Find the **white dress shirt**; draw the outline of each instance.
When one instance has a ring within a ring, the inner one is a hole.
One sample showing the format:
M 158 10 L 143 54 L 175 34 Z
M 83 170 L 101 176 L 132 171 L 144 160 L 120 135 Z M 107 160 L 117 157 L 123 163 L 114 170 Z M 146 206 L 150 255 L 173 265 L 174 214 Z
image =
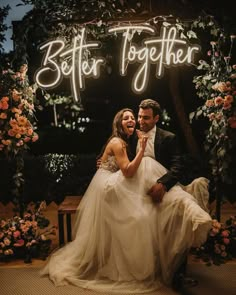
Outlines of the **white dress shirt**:
M 155 137 L 156 133 L 156 126 L 154 126 L 149 132 L 143 133 L 148 136 L 148 139 L 144 154 L 144 156 L 147 156 L 152 158 L 155 159 L 154 144 Z M 139 150 L 139 144 L 138 142 L 136 152 Z

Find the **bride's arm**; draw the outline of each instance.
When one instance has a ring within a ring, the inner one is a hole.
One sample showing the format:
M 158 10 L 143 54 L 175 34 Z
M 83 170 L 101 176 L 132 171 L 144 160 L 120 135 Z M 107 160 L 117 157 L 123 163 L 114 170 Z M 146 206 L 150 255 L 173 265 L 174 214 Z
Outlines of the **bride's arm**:
M 130 162 L 127 155 L 126 145 L 122 140 L 117 138 L 113 139 L 113 140 L 111 148 L 115 156 L 118 165 L 122 172 L 125 177 L 131 177 L 134 175 L 138 168 L 141 162 L 142 158 L 143 157 L 147 141 L 147 137 L 142 137 L 140 140 L 140 148 L 134 159 Z

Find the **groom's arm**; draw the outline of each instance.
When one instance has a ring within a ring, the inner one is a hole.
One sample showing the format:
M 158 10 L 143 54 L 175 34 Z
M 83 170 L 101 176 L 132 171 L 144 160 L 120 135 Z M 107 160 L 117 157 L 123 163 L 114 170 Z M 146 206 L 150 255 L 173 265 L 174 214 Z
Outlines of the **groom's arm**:
M 165 174 L 157 180 L 156 184 L 153 185 L 148 192 L 154 202 L 160 203 L 163 198 L 165 193 L 173 187 L 179 180 L 181 176 L 183 166 L 182 165 L 180 148 L 175 134 L 171 133 L 165 133 L 165 136 L 161 139 L 161 143 L 157 148 L 157 159 L 164 167 L 168 169 L 166 174 Z
M 158 183 L 162 183 L 165 187 L 167 191 L 173 187 L 180 179 L 183 169 L 181 153 L 179 145 L 177 138 L 175 134 L 172 134 L 165 138 L 165 139 L 160 150 L 161 151 L 161 155 L 159 156 L 163 157 L 164 161 L 159 161 L 168 169 L 167 173 L 157 180 Z

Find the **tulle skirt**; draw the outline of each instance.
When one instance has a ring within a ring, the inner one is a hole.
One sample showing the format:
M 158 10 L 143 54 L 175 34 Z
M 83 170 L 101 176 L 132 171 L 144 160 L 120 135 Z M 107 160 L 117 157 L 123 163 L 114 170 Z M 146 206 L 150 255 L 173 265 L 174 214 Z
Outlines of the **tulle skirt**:
M 99 169 L 93 178 L 78 208 L 74 228 L 74 240 L 51 255 L 41 274 L 49 276 L 56 286 L 64 285 L 70 283 L 78 286 L 103 292 L 109 292 L 144 293 L 165 288 L 162 284 L 169 285 L 175 271 L 182 261 L 183 256 L 191 246 L 199 246 L 206 240 L 207 234 L 211 226 L 211 218 L 208 213 L 199 206 L 195 198 L 177 185 L 167 192 L 160 204 L 154 204 L 147 194 L 148 189 L 154 184 L 159 177 L 166 173 L 166 169 L 156 161 L 146 156 L 142 161 L 138 170 L 132 178 L 125 178 L 120 170 L 114 173 L 104 169 Z

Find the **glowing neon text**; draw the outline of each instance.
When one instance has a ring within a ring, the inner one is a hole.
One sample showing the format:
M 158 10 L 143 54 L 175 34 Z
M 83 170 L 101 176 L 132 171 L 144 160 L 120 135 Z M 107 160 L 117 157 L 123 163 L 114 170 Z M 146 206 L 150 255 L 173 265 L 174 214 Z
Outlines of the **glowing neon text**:
M 133 77 L 132 86 L 133 91 L 137 93 L 143 92 L 147 86 L 150 69 L 151 64 L 156 64 L 156 77 L 159 78 L 164 74 L 164 66 L 168 67 L 172 65 L 184 64 L 192 64 L 194 53 L 200 49 L 199 46 L 189 46 L 185 40 L 177 39 L 177 29 L 174 27 L 169 28 L 165 27 L 162 28 L 160 38 L 150 38 L 142 40 L 143 45 L 139 47 L 135 44 L 131 42 L 135 34 L 140 32 L 154 34 L 155 30 L 149 26 L 134 26 L 127 26 L 113 27 L 109 29 L 109 32 L 114 33 L 123 33 L 123 38 L 121 50 L 120 73 L 124 77 L 127 73 L 127 68 L 129 63 L 137 62 L 141 64 L 138 70 Z
M 154 28 L 148 25 L 131 25 L 129 26 L 121 26 L 108 28 L 108 32 L 113 33 L 122 33 L 122 39 L 120 63 L 120 74 L 124 77 L 127 73 L 128 65 L 136 63 L 140 64 L 132 80 L 132 88 L 135 93 L 143 93 L 147 87 L 150 72 L 151 64 L 156 65 L 156 72 L 155 76 L 158 78 L 162 77 L 164 73 L 164 67 L 174 66 L 184 64 L 193 64 L 194 54 L 201 49 L 198 45 L 189 45 L 186 40 L 178 38 L 178 33 L 176 27 L 162 27 L 159 38 L 150 36 L 156 33 Z M 36 82 L 43 88 L 54 88 L 60 83 L 63 77 L 69 77 L 71 81 L 72 90 L 75 101 L 80 101 L 80 90 L 85 89 L 85 78 L 89 77 L 98 78 L 100 73 L 100 66 L 105 63 L 105 58 L 91 57 L 91 50 L 99 48 L 99 42 L 86 42 L 85 28 L 82 28 L 77 36 L 73 40 L 73 47 L 67 48 L 63 40 L 56 40 L 50 41 L 40 47 L 40 50 L 46 50 L 41 67 L 36 74 Z M 140 40 L 143 42 L 139 46 L 132 41 L 136 33 L 148 34 L 148 38 Z
M 80 93 L 78 92 L 78 88 L 82 90 L 84 89 L 84 78 L 91 77 L 98 78 L 100 71 L 100 65 L 104 63 L 104 58 L 88 58 L 89 53 L 88 49 L 93 49 L 99 47 L 99 42 L 85 42 L 85 28 L 83 28 L 79 34 L 74 38 L 73 43 L 73 47 L 65 51 L 62 51 L 65 49 L 65 45 L 64 41 L 60 40 L 54 40 L 47 43 L 41 46 L 39 50 L 47 49 L 47 50 L 42 63 L 42 67 L 37 71 L 35 79 L 38 84 L 43 88 L 53 88 L 57 86 L 61 81 L 63 76 L 67 77 L 70 76 L 71 83 L 74 100 L 78 102 L 80 99 Z M 50 76 L 50 81 L 44 82 L 45 76 L 49 78 Z

